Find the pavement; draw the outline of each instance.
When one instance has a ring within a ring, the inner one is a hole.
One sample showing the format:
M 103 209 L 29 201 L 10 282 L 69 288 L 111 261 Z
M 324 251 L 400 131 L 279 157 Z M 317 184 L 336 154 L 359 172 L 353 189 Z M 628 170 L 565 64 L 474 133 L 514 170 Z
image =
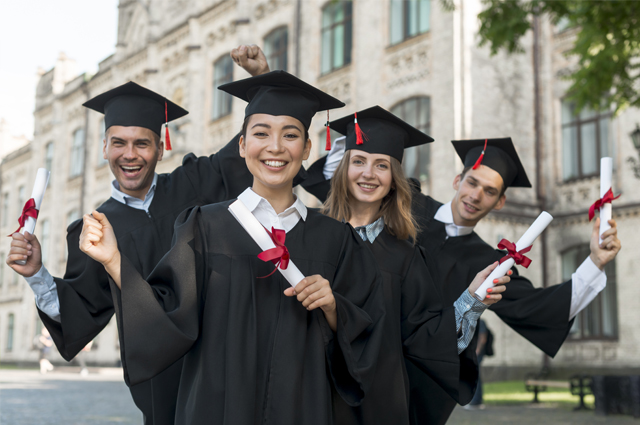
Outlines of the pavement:
M 142 416 L 133 403 L 129 392 L 123 381 L 121 368 L 89 368 L 89 375 L 81 377 L 79 367 L 58 367 L 52 372 L 42 375 L 36 370 L 22 370 L 0 369 L 0 425 L 81 425 L 142 424 Z M 573 412 L 569 406 L 552 403 L 542 403 L 538 405 L 525 404 L 521 405 L 498 406 L 488 405 L 485 410 L 467 411 L 460 407 L 456 408 L 447 425 L 499 425 L 503 424 L 534 425 L 566 425 L 629 424 L 640 425 L 640 420 L 635 420 L 631 417 L 619 416 L 598 416 L 592 411 Z

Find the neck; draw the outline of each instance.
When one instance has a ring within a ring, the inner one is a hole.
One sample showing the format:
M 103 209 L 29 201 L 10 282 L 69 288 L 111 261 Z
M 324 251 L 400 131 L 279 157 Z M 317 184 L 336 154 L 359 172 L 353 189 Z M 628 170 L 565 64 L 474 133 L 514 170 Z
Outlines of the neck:
M 354 228 L 356 227 L 365 226 L 375 221 L 376 217 L 380 211 L 381 201 L 369 203 L 352 202 L 351 209 L 351 216 L 348 221 Z
M 255 178 L 252 188 L 254 192 L 268 201 L 274 209 L 277 214 L 284 212 L 288 208 L 295 202 L 295 197 L 294 197 L 291 184 L 284 187 L 273 188 L 262 185 Z
M 119 183 L 119 188 L 121 192 L 129 196 L 137 198 L 141 200 L 144 200 L 151 186 L 151 182 L 150 184 L 143 188 L 136 190 L 130 190 L 124 189 Z

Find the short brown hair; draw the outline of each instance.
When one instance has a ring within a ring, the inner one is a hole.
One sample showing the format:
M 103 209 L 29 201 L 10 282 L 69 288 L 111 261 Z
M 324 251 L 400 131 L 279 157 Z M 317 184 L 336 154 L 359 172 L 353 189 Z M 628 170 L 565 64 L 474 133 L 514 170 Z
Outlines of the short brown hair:
M 405 176 L 400 162 L 393 157 L 389 159 L 391 163 L 392 185 L 390 192 L 384 197 L 378 214 L 375 218 L 383 217 L 387 231 L 399 239 L 411 239 L 415 241 L 418 231 L 418 227 L 411 212 L 411 188 Z M 351 217 L 351 209 L 349 203 L 352 197 L 348 190 L 348 170 L 350 159 L 350 153 L 348 150 L 339 164 L 331 182 L 331 189 L 326 200 L 321 209 L 322 213 L 335 219 L 348 221 Z
M 461 182 L 463 180 L 466 173 L 471 169 L 472 169 L 472 166 L 468 166 L 464 168 L 460 174 L 460 178 Z M 505 193 L 507 189 L 507 187 L 504 183 L 504 181 L 503 180 L 503 185 L 501 190 L 500 193 L 499 198 L 503 196 Z

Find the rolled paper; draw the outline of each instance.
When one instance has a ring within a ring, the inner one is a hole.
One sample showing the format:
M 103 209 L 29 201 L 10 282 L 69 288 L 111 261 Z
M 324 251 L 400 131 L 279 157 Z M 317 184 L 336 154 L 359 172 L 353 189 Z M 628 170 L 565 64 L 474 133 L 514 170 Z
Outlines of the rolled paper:
M 236 219 L 258 245 L 263 252 L 275 248 L 276 246 L 266 230 L 244 204 L 241 200 L 237 200 L 229 206 L 229 210 Z M 278 271 L 282 274 L 291 286 L 294 287 L 305 278 L 305 277 L 290 259 L 285 270 L 279 267 Z
M 529 228 L 516 243 L 516 250 L 519 251 L 531 246 L 533 243 L 547 227 L 554 218 L 547 212 L 543 211 L 532 224 Z M 483 301 L 487 294 L 487 289 L 493 287 L 493 281 L 504 276 L 514 264 L 515 262 L 513 258 L 509 258 L 496 267 L 479 287 L 475 292 L 476 298 Z
M 35 202 L 35 209 L 40 211 L 42 202 L 50 176 L 50 172 L 44 168 L 38 168 L 32 192 L 31 197 Z M 25 234 L 25 232 L 34 233 L 36 223 L 36 219 L 30 216 L 26 218 L 25 224 L 20 233 Z M 20 260 L 15 263 L 22 265 L 26 264 L 26 260 Z
M 605 195 L 612 187 L 612 177 L 613 161 L 611 157 L 603 157 L 601 160 L 600 187 L 600 198 L 602 199 Z M 612 217 L 612 205 L 610 201 L 601 205 L 600 210 L 600 226 L 599 233 L 600 237 L 599 241 L 601 244 L 602 240 L 601 235 L 611 227 L 608 222 Z

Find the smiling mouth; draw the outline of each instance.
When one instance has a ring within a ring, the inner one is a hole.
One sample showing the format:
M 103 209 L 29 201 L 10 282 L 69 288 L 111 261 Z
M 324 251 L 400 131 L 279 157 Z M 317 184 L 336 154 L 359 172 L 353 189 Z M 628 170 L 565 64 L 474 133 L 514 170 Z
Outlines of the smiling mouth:
M 472 212 L 477 212 L 481 210 L 467 203 L 463 202 L 464 205 L 466 209 Z
M 263 160 L 262 163 L 272 168 L 281 168 L 285 167 L 288 163 L 289 162 L 277 160 Z
M 364 183 L 358 183 L 358 187 L 359 186 L 362 188 L 372 190 L 370 189 L 375 189 L 380 186 L 376 185 L 375 185 Z
M 141 165 L 129 166 L 122 165 L 120 166 L 121 170 L 126 174 L 124 175 L 130 175 L 138 173 L 142 168 L 142 166 Z

